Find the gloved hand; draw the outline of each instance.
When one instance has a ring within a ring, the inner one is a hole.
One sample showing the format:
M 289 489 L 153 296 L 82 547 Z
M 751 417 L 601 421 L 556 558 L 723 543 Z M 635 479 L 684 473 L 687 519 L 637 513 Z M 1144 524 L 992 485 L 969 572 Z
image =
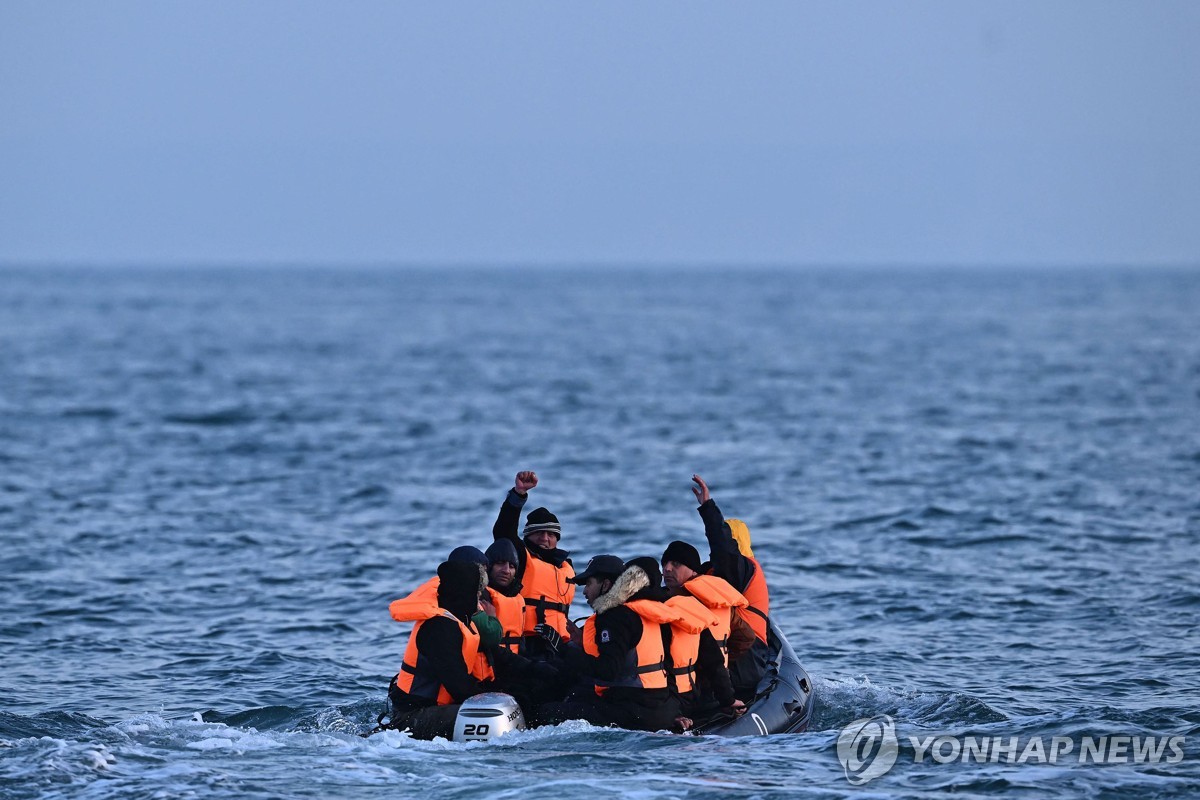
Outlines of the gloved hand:
M 562 645 L 562 637 L 554 628 L 547 624 L 543 623 L 535 626 L 534 631 L 546 641 L 556 652 L 561 651 Z

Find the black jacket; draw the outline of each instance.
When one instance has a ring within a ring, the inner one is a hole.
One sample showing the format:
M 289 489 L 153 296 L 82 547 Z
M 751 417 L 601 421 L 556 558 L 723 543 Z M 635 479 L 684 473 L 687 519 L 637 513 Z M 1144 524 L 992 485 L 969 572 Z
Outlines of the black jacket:
M 745 590 L 754 574 L 756 569 L 754 562 L 742 554 L 729 529 L 725 524 L 723 515 L 714 500 L 710 499 L 697 509 L 704 523 L 706 537 L 710 548 L 710 563 L 713 575 L 724 579 L 739 591 Z
M 609 600 L 594 617 L 595 638 L 598 654 L 594 656 L 585 653 L 581 647 L 571 646 L 566 650 L 565 659 L 567 668 L 579 675 L 602 681 L 614 681 L 624 677 L 637 662 L 637 645 L 643 636 L 644 626 L 641 617 L 624 603 L 631 600 L 644 599 L 660 599 L 657 587 L 646 587 L 633 592 L 623 592 L 619 580 L 605 597 Z M 670 695 L 670 689 L 649 689 L 616 686 L 606 689 L 603 699 L 610 702 L 635 702 L 641 704 L 657 704 L 666 701 Z M 670 625 L 662 625 L 664 653 L 668 653 L 670 646 Z

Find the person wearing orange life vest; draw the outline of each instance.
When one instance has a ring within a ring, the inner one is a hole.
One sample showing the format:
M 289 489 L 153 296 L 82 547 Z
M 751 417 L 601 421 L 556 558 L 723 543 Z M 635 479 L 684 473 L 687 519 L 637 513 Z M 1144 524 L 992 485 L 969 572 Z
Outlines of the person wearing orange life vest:
M 700 476 L 694 474 L 692 491 L 699 504 L 698 512 L 702 518 L 710 550 L 710 574 L 724 579 L 744 596 L 749 604 L 738 613 L 754 632 L 755 640 L 747 651 L 730 663 L 729 668 L 734 689 L 739 698 L 752 698 L 756 692 L 758 683 L 766 672 L 769 655 L 768 644 L 769 590 L 761 564 L 753 557 L 748 527 L 742 521 L 734 519 L 726 520 L 712 497 L 708 486 Z
M 508 540 L 515 546 L 518 557 L 516 580 L 521 584 L 520 594 L 525 598 L 526 607 L 523 633 L 525 637 L 527 652 L 532 658 L 545 653 L 545 642 L 534 629 L 540 624 L 548 625 L 564 638 L 572 634 L 568 613 L 575 591 L 574 572 L 568 552 L 557 548 L 561 537 L 561 526 L 556 516 L 543 506 L 529 513 L 523 530 L 524 538 L 518 535 L 520 512 L 527 500 L 529 491 L 538 485 L 537 474 L 531 470 L 517 473 L 513 486 L 502 505 L 493 528 L 493 536 L 496 541 Z
M 427 597 L 398 601 L 391 606 L 392 617 L 416 622 L 405 651 L 401 669 L 388 688 L 392 718 L 380 728 L 407 729 L 418 739 L 451 738 L 459 704 L 472 696 L 490 689 L 494 675 L 489 662 L 480 656 L 479 634 L 470 619 L 478 610 L 483 581 L 479 566 L 467 561 L 447 561 L 438 566 L 437 573 L 439 580 L 434 603 Z
M 506 540 L 493 543 L 486 554 L 469 545 L 458 546 L 447 556 L 447 561 L 473 564 L 480 573 L 484 586 L 479 599 L 479 609 L 469 619 L 479 635 L 478 658 L 484 660 L 494 673 L 492 690 L 511 694 L 525 707 L 531 707 L 561 695 L 560 672 L 556 665 L 542 662 L 532 663 L 518 655 L 522 645 L 523 599 L 519 595 L 507 596 L 517 588 L 513 579 L 517 557 L 512 544 Z M 399 621 L 411 621 L 413 604 L 420 606 L 435 601 L 440 582 L 440 575 L 435 575 L 407 596 L 391 603 L 389 609 L 393 618 Z M 491 585 L 494 579 L 507 586 L 499 589 Z
M 652 558 L 639 558 L 623 564 L 615 555 L 596 556 L 574 580 L 584 585 L 584 594 L 596 613 L 585 622 L 578 642 L 564 643 L 551 628 L 543 629 L 546 637 L 562 656 L 568 668 L 585 677 L 592 683 L 589 691 L 572 695 L 566 701 L 540 706 L 535 717 L 539 724 L 554 724 L 571 719 L 583 719 L 594 725 L 651 731 L 676 729 L 680 706 L 670 687 L 667 674 L 671 624 L 680 614 L 664 604 L 657 562 Z
M 745 712 L 745 704 L 735 697 L 728 669 L 724 644 L 728 638 L 732 608 L 746 605 L 745 599 L 724 580 L 710 575 L 703 575 L 699 553 L 692 545 L 674 540 L 666 548 L 661 559 L 664 582 L 670 598 L 665 602 L 685 614 L 687 621 L 694 621 L 691 629 L 678 622 L 673 629 L 672 650 L 673 670 L 684 716 L 698 724 L 719 713 L 734 717 Z
M 493 541 L 486 551 L 488 578 L 487 597 L 483 598 L 483 608 L 500 623 L 502 634 L 500 644 L 515 653 L 524 652 L 524 634 L 525 600 L 520 594 L 521 582 L 516 578 L 519 559 L 516 547 L 507 539 Z
M 478 631 L 481 639 L 481 651 L 490 650 L 503 641 L 503 623 L 498 616 L 498 610 L 491 596 L 491 589 L 489 585 L 487 594 L 481 596 L 480 607 L 472 617 L 472 622 Z M 405 609 L 407 605 L 417 601 L 435 601 L 440 578 L 435 574 L 407 596 L 391 603 L 389 607 L 393 618 L 399 621 L 408 621 L 409 617 L 396 615 L 409 613 Z M 489 567 L 489 561 L 487 556 L 477 548 L 467 545 L 454 548 L 445 560 L 474 563 L 486 571 Z

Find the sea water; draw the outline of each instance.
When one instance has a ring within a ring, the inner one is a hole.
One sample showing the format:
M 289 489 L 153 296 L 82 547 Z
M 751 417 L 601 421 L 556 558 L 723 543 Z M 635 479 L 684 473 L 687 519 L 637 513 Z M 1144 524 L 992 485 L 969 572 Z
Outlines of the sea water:
M 911 270 L 32 269 L 0 270 L 0 796 L 7 798 L 513 798 L 918 797 L 948 789 L 963 797 L 1189 797 L 1200 793 L 1200 272 L 1162 269 Z M 597 729 L 581 723 L 518 733 L 491 745 L 415 741 L 395 731 L 362 739 L 382 709 L 410 627 L 390 620 L 386 604 L 423 581 L 455 545 L 487 546 L 496 512 L 520 468 L 540 474 L 530 502 L 556 512 L 577 565 L 598 552 L 658 556 L 673 538 L 704 545 L 689 478 L 702 474 L 726 515 L 746 520 L 771 587 L 772 612 L 815 681 L 817 714 L 807 734 L 731 739 Z M 932 738 L 1071 739 L 1076 752 L 1055 762 L 917 757 Z M 837 745 L 844 728 L 869 718 L 895 727 L 895 765 L 859 788 Z M 1079 763 L 1085 737 L 1180 737 L 1181 761 Z

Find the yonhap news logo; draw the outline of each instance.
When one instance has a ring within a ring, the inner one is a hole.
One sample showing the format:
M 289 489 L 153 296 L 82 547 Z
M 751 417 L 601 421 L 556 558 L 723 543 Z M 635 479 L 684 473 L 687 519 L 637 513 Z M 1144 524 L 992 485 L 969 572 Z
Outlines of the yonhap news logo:
M 887 773 L 894 765 L 898 756 L 898 743 L 894 722 L 890 716 L 883 715 L 875 717 L 856 720 L 843 728 L 837 742 L 837 753 L 850 785 L 860 786 Z
M 850 785 L 861 786 L 886 774 L 896 766 L 902 749 L 917 764 L 978 763 L 1032 765 L 1099 764 L 1153 765 L 1180 763 L 1184 757 L 1185 736 L 1134 736 L 1130 735 L 1056 736 L 1051 737 L 931 735 L 898 737 L 894 720 L 888 714 L 854 720 L 841 729 L 836 746 L 838 757 Z

